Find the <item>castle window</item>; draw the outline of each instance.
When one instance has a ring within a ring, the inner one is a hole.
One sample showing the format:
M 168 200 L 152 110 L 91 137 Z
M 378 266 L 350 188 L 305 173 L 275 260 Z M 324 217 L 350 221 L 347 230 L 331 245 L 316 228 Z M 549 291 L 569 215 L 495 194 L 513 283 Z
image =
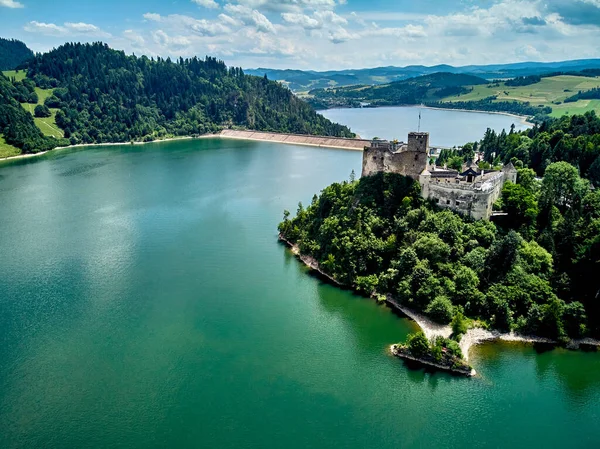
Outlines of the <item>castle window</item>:
M 415 161 L 418 161 L 418 155 L 419 154 L 415 155 Z
M 450 205 L 451 203 L 451 201 L 449 200 L 447 200 L 447 205 Z
M 458 200 L 456 203 L 456 206 L 459 206 L 460 204 L 460 203 Z
M 439 198 L 436 198 L 435 202 L 436 202 L 438 205 L 440 201 Z

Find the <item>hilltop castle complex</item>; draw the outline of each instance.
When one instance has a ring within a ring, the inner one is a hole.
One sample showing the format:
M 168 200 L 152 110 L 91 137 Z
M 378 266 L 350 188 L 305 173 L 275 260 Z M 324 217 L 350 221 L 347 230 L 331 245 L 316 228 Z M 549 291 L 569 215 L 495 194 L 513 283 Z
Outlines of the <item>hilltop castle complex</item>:
M 494 203 L 500 196 L 504 183 L 509 180 L 516 183 L 517 171 L 512 164 L 508 164 L 500 171 L 478 169 L 476 166 L 467 168 L 461 172 L 453 170 L 438 168 L 434 165 L 430 165 L 429 133 L 411 132 L 408 136 L 408 143 L 373 140 L 370 147 L 366 147 L 363 156 L 362 177 L 369 176 L 380 172 L 395 173 L 410 177 L 420 183 L 423 197 L 435 201 L 438 205 L 475 218 L 488 220 L 492 213 L 492 207 Z

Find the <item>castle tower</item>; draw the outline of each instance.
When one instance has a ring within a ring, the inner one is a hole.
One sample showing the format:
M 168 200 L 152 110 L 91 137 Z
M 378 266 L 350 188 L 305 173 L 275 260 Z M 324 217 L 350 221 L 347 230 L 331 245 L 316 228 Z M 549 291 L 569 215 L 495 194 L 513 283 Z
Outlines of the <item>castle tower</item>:
M 408 136 L 408 151 L 423 153 L 428 157 L 429 155 L 429 133 L 425 132 L 410 132 Z

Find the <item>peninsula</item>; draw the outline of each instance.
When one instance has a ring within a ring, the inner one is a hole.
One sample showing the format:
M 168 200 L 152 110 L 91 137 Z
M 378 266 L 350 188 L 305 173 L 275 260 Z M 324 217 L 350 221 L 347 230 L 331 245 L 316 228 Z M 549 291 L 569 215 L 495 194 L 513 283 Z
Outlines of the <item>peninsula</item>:
M 472 143 L 445 156 L 463 167 L 457 170 L 428 165 L 426 133 L 412 133 L 407 144 L 376 141 L 364 154 L 362 178 L 334 184 L 326 188 L 306 208 L 301 202 L 293 219 L 287 210 L 278 231 L 305 262 L 336 283 L 385 301 L 415 319 L 424 330 L 424 336 L 411 337 L 410 342 L 428 341 L 429 347 L 411 355 L 424 360 L 433 360 L 449 369 L 462 368 L 453 357 L 468 360 L 468 348 L 481 341 L 496 339 L 547 342 L 575 347 L 581 344 L 598 345 L 596 339 L 600 334 L 600 282 L 594 275 L 600 262 L 600 191 L 593 186 L 600 174 L 599 119 L 593 112 L 517 133 L 484 136 L 474 153 Z M 561 148 L 575 138 L 594 149 L 595 159 L 589 162 L 587 152 L 561 153 Z M 397 355 L 410 356 L 410 345 L 394 345 L 393 350 Z M 559 128 L 565 133 L 548 148 L 539 147 L 541 142 L 549 142 Z M 483 197 L 494 211 L 482 215 L 477 205 Z M 438 181 L 428 176 L 437 169 L 448 175 Z M 490 167 L 491 190 L 482 189 L 486 182 L 486 166 Z M 540 150 L 549 161 L 544 165 L 539 164 Z

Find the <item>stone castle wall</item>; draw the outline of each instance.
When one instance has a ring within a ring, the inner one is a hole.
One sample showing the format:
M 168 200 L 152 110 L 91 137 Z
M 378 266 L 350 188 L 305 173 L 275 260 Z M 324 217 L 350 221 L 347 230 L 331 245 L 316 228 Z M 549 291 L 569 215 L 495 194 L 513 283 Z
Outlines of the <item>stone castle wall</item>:
M 395 153 L 382 149 L 368 149 L 364 151 L 363 160 L 362 176 L 369 176 L 381 172 L 397 173 L 415 179 L 419 179 L 419 175 L 426 169 L 428 160 L 427 153 L 423 153 L 419 151 L 412 151 L 406 150 Z
M 380 172 L 397 173 L 418 180 L 420 175 L 427 167 L 428 161 L 429 141 L 429 137 L 428 133 L 410 133 L 407 144 L 402 146 L 399 150 L 393 151 L 390 145 L 383 144 L 377 145 L 377 142 L 366 148 L 363 154 L 363 159 L 362 176 L 370 176 Z
M 448 208 L 476 219 L 489 219 L 491 215 L 493 205 L 500 196 L 505 180 L 505 175 L 500 172 L 490 179 L 483 182 L 473 184 L 457 183 L 453 181 L 442 180 L 438 181 L 429 177 L 422 176 L 420 182 L 422 186 L 422 193 L 424 198 L 434 200 L 441 208 Z
M 433 200 L 441 207 L 450 209 L 477 219 L 489 219 L 492 213 L 493 205 L 501 195 L 502 188 L 506 180 L 516 182 L 517 172 L 511 163 L 500 172 L 478 176 L 474 183 L 469 183 L 459 177 L 457 173 L 447 177 L 437 177 L 433 178 L 428 170 L 429 148 L 429 133 L 409 133 L 407 144 L 398 145 L 385 141 L 373 141 L 370 147 L 366 147 L 363 156 L 362 177 L 369 176 L 379 173 L 395 173 L 406 176 L 419 181 L 424 198 Z

